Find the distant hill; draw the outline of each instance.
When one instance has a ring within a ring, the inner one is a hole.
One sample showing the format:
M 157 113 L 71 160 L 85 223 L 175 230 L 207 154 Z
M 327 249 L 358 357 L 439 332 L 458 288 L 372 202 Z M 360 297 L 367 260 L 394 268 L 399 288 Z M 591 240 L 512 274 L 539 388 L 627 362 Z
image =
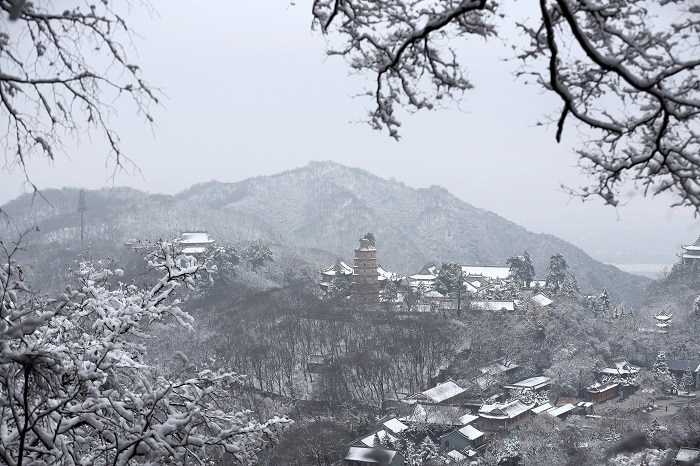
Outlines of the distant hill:
M 221 242 L 234 243 L 259 237 L 279 245 L 289 245 L 309 251 L 309 259 L 343 257 L 350 260 L 359 238 L 369 231 L 375 233 L 380 262 L 386 269 L 406 273 L 417 272 L 427 261 L 451 261 L 480 265 L 503 264 L 509 256 L 526 250 L 531 254 L 538 276 L 545 277 L 549 257 L 556 252 L 562 253 L 585 291 L 599 292 L 606 286 L 614 301 L 637 305 L 649 280 L 629 274 L 594 260 L 580 249 L 552 235 L 536 234 L 491 212 L 472 206 L 438 186 L 417 190 L 394 180 L 383 179 L 363 170 L 328 162 L 314 162 L 304 167 L 269 176 L 252 178 L 236 183 L 209 182 L 198 184 L 176 195 L 150 194 L 128 188 L 116 188 L 87 191 L 86 237 L 93 242 L 121 244 L 128 238 L 174 238 L 184 229 L 205 229 Z M 1 237 L 11 237 L 17 229 L 36 224 L 41 228 L 34 241 L 62 249 L 79 247 L 79 215 L 77 211 L 78 188 L 65 188 L 60 190 L 46 190 L 42 193 L 51 204 L 28 195 L 22 196 L 2 207 L 12 218 L 14 226 L 0 226 Z M 318 268 L 330 264 L 318 263 Z

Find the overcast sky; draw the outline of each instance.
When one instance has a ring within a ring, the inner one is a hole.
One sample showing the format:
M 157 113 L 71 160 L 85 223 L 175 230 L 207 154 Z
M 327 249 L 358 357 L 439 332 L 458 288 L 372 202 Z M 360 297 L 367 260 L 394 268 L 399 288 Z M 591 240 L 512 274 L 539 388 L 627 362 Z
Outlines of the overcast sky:
M 347 64 L 337 58 L 324 58 L 324 39 L 310 29 L 310 6 L 307 0 L 288 7 L 288 2 L 222 1 L 198 10 L 190 1 L 153 1 L 157 16 L 135 7 L 128 19 L 141 37 L 134 39 L 138 54 L 132 60 L 140 64 L 146 80 L 167 95 L 162 107 L 155 109 L 156 126 L 152 129 L 128 107 L 119 105 L 120 112 L 110 120 L 119 132 L 127 155 L 139 166 L 142 175 L 119 174 L 114 182 L 153 192 L 175 193 L 197 182 L 212 180 L 231 182 L 302 166 L 313 160 L 331 160 L 420 187 L 439 184 L 470 204 L 495 212 L 534 231 L 555 234 L 579 246 L 597 258 L 609 262 L 672 262 L 680 244 L 694 241 L 700 232 L 700 224 L 689 210 L 669 209 L 670 199 L 644 200 L 630 190 L 628 205 L 613 210 L 598 201 L 584 204 L 561 191 L 560 184 L 575 186 L 587 184 L 578 171 L 572 148 L 577 141 L 569 130 L 562 145 L 554 141 L 554 130 L 535 125 L 539 118 L 558 109 L 555 99 L 512 78 L 516 63 L 501 60 L 511 55 L 500 43 L 475 43 L 464 51 L 474 89 L 455 108 L 404 116 L 400 143 L 360 122 L 365 116 L 370 102 L 355 96 L 370 82 L 363 76 L 349 76 Z M 69 158 L 63 156 L 50 168 L 42 160 L 29 165 L 33 181 L 41 188 L 71 186 L 94 188 L 112 185 L 111 170 L 105 167 L 106 147 L 99 137 L 82 137 L 79 145 L 66 144 Z M 0 204 L 22 193 L 22 173 L 0 173 Z

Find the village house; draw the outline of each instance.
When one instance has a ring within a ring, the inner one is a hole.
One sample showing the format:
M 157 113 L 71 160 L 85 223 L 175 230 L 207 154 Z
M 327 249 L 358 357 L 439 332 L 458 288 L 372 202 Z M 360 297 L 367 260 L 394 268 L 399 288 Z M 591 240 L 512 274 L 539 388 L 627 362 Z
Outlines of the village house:
M 455 450 L 462 452 L 470 449 L 477 452 L 481 447 L 485 445 L 485 433 L 468 424 L 449 433 L 444 435 L 439 438 L 440 448 L 440 453 L 446 453 Z M 468 456 L 470 454 L 464 453 Z
M 506 390 L 508 395 L 512 391 L 529 390 L 535 392 L 535 393 L 544 392 L 548 390 L 551 384 L 551 380 L 547 377 L 543 376 L 535 376 L 537 377 L 532 377 L 510 384 L 504 385 L 504 389 Z
M 465 397 L 467 390 L 461 387 L 451 380 L 443 383 L 439 384 L 432 388 L 416 394 L 411 395 L 405 398 L 405 402 L 417 402 L 439 404 L 456 403 L 460 401 Z
M 583 397 L 584 401 L 589 402 L 600 403 L 612 398 L 618 396 L 619 384 L 617 383 L 603 383 L 597 382 L 585 388 L 583 392 Z
M 667 366 L 672 376 L 679 380 L 682 379 L 686 372 L 690 371 L 693 378 L 693 382 L 690 389 L 695 389 L 699 386 L 700 366 L 700 362 L 687 360 L 678 360 L 667 358 L 666 361 Z
M 498 403 L 482 406 L 478 413 L 479 417 L 475 424 L 480 430 L 492 432 L 509 432 L 531 417 L 531 409 L 535 404 L 528 405 L 519 400 L 515 400 L 505 403 Z
M 561 406 L 551 408 L 544 413 L 544 414 L 562 419 L 566 419 L 569 415 L 575 413 L 576 409 L 576 406 L 570 403 L 568 403 Z

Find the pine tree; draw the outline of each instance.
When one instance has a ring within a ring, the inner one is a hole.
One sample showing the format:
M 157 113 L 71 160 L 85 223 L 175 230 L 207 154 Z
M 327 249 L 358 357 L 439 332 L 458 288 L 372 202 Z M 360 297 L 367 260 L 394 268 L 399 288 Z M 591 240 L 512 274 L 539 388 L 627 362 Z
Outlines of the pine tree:
M 426 461 L 435 458 L 439 457 L 439 451 L 437 447 L 431 440 L 429 436 L 425 436 L 419 447 L 418 451 L 422 461 Z
M 607 289 L 603 288 L 602 292 L 598 299 L 598 310 L 601 312 L 606 312 L 606 313 L 610 310 L 610 306 L 611 306 L 609 294 Z
M 566 279 L 568 266 L 564 258 L 560 253 L 555 253 L 550 259 L 546 281 L 546 287 L 553 292 L 557 292 Z
M 692 371 L 690 365 L 688 365 L 687 369 L 684 373 L 679 383 L 679 387 L 681 391 L 686 391 L 686 394 L 689 394 L 690 389 L 693 385 L 694 381 L 694 376 Z
M 673 385 L 673 381 L 668 367 L 666 361 L 665 352 L 662 351 L 658 353 L 657 358 L 653 366 L 652 370 L 653 378 L 658 382 L 662 384 L 662 389 L 664 390 L 667 383 Z
M 81 226 L 81 248 L 84 248 L 84 214 L 87 210 L 87 206 L 86 201 L 85 194 L 84 190 L 81 189 L 79 193 L 78 206 L 77 210 L 80 212 Z

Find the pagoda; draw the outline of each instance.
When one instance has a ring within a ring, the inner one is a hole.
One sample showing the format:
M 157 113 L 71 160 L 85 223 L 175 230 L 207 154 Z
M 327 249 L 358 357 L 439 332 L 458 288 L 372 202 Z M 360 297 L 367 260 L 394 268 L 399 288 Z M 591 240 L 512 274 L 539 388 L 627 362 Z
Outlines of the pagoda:
M 683 263 L 688 266 L 693 265 L 694 261 L 700 260 L 700 236 L 693 244 L 689 245 L 681 245 L 682 251 L 680 255 Z
M 377 250 L 372 240 L 366 236 L 360 240 L 360 246 L 353 251 L 355 251 L 353 271 L 352 292 L 352 298 L 354 302 L 365 304 L 377 304 L 379 301 L 379 275 L 377 269 Z

